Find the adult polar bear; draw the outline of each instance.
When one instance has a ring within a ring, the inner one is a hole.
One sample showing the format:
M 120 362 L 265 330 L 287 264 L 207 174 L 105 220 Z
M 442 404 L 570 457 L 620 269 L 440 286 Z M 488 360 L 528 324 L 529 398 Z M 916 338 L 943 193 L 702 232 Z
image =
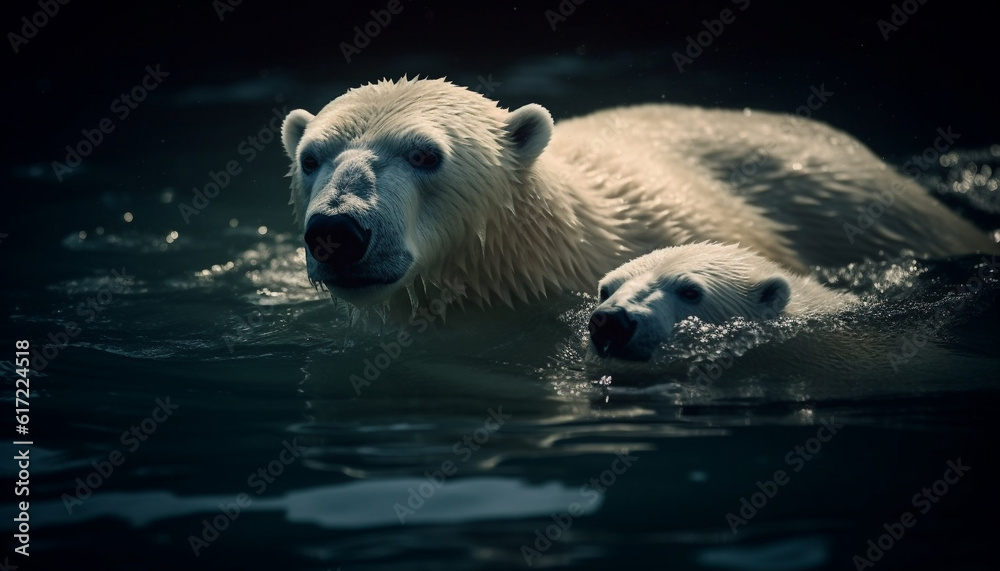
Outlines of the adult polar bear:
M 457 289 L 463 299 L 482 305 L 496 298 L 507 304 L 565 290 L 590 291 L 601 276 L 628 260 L 662 247 L 706 240 L 742 244 L 791 269 L 804 273 L 810 265 L 834 266 L 908 248 L 926 255 L 948 255 L 996 248 L 981 232 L 937 202 L 922 187 L 894 172 L 852 137 L 814 121 L 795 120 L 794 128 L 787 128 L 788 116 L 760 112 L 746 113 L 660 104 L 613 109 L 554 124 L 547 110 L 533 103 L 510 112 L 477 93 L 441 80 L 403 79 L 355 87 L 328 104 L 315 116 L 300 108 L 288 114 L 281 129 L 284 146 L 292 162 L 291 204 L 305 232 L 309 280 L 324 284 L 334 296 L 363 307 L 388 301 L 410 310 Z M 880 199 L 890 205 L 865 232 L 849 237 L 843 228 Z M 733 184 L 731 173 L 751 157 L 759 161 L 757 176 L 740 185 Z

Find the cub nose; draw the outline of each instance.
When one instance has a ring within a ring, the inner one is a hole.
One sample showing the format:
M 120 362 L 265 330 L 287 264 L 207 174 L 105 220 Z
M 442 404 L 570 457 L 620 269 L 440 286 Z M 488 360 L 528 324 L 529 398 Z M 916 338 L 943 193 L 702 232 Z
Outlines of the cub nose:
M 315 214 L 307 221 L 304 239 L 308 250 L 317 261 L 329 266 L 336 271 L 340 271 L 363 258 L 368 248 L 371 238 L 371 230 L 362 228 L 358 222 L 349 216 L 341 214 L 331 216 Z
M 637 328 L 637 322 L 629 317 L 628 313 L 623 308 L 615 308 L 611 310 L 597 311 L 592 315 L 588 325 L 592 341 L 598 353 L 602 357 L 615 356 L 627 345 L 634 335 Z

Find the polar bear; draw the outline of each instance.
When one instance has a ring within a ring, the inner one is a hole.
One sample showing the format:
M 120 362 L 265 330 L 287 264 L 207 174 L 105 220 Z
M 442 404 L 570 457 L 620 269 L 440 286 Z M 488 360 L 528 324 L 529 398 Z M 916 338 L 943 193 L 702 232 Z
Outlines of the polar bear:
M 608 273 L 598 283 L 599 304 L 592 314 L 588 326 L 593 346 L 599 356 L 636 360 L 649 360 L 662 343 L 669 340 L 676 324 L 688 318 L 695 317 L 706 323 L 720 325 L 735 318 L 755 321 L 772 319 L 780 315 L 811 317 L 844 311 L 859 304 L 859 300 L 853 294 L 829 290 L 810 277 L 795 274 L 749 249 L 733 244 L 704 242 L 660 249 L 637 258 Z
M 291 160 L 291 205 L 304 231 L 308 279 L 358 307 L 387 305 L 415 310 L 447 297 L 460 304 L 526 301 L 564 290 L 587 291 L 602 275 L 628 260 L 661 247 L 708 240 L 745 245 L 797 272 L 806 273 L 811 265 L 835 266 L 907 248 L 920 254 L 943 255 L 997 249 L 987 236 L 934 200 L 924 188 L 885 165 L 854 138 L 817 122 L 764 112 L 714 110 L 665 104 L 612 109 L 554 124 L 548 110 L 534 103 L 509 111 L 480 94 L 444 80 L 402 78 L 354 88 L 330 102 L 316 116 L 299 108 L 287 114 L 282 127 L 283 146 Z M 878 212 L 859 227 L 859 213 Z M 750 163 L 755 176 L 744 176 Z

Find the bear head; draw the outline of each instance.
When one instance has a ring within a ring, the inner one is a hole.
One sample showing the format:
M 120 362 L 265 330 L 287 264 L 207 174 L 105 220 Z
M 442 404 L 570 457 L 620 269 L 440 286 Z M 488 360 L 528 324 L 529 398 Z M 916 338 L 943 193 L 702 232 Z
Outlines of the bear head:
M 649 360 L 662 343 L 669 340 L 676 324 L 693 316 L 707 323 L 721 324 L 738 317 L 750 320 L 771 319 L 784 312 L 791 296 L 789 274 L 778 265 L 740 246 L 711 243 L 699 243 L 660 249 L 635 259 L 610 272 L 601 279 L 598 286 L 599 304 L 592 314 L 588 325 L 593 346 L 599 356 L 633 360 Z
M 450 256 L 481 234 L 491 213 L 510 204 L 522 176 L 549 143 L 554 125 L 550 115 L 542 106 L 530 104 L 510 112 L 480 94 L 442 80 L 406 79 L 380 82 L 352 89 L 329 103 L 316 116 L 300 108 L 287 114 L 282 127 L 283 146 L 291 161 L 291 204 L 304 232 L 308 277 L 313 284 L 322 284 L 335 296 L 362 307 L 384 302 L 419 278 L 435 285 Z

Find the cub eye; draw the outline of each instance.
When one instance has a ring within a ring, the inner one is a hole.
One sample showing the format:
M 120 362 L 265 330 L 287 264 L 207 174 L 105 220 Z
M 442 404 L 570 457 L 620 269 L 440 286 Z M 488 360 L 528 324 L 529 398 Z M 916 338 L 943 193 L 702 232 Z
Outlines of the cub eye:
M 610 297 L 609 290 L 607 286 L 602 286 L 599 291 L 599 298 L 601 302 L 605 301 Z
M 416 168 L 427 169 L 435 167 L 439 162 L 439 156 L 435 152 L 424 149 L 413 149 L 406 154 L 406 158 L 410 165 Z
M 681 299 L 690 303 L 698 303 L 702 297 L 702 292 L 697 287 L 691 286 L 685 286 L 677 292 L 677 296 L 681 298 Z
M 319 166 L 319 161 L 312 155 L 308 154 L 303 156 L 301 161 L 302 169 L 305 174 L 310 174 L 316 170 Z

